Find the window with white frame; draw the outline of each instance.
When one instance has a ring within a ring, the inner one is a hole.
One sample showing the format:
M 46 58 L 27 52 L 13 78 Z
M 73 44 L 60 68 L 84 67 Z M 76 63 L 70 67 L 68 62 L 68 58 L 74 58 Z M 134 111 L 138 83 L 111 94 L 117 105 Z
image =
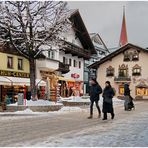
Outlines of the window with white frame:
M 18 59 L 18 70 L 23 70 L 23 59 L 19 58 Z
M 48 58 L 53 59 L 55 59 L 55 51 L 51 50 L 52 51 L 48 51 Z
M 13 57 L 8 56 L 7 59 L 7 68 L 13 69 Z

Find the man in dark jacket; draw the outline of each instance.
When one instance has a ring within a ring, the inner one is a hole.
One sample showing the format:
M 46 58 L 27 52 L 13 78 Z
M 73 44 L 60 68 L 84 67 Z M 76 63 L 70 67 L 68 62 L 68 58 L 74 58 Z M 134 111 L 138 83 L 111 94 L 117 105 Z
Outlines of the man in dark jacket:
M 113 103 L 112 98 L 114 97 L 115 93 L 112 87 L 111 86 L 110 82 L 108 81 L 105 82 L 106 86 L 103 92 L 103 109 L 102 110 L 104 114 L 103 120 L 107 120 L 107 113 L 111 113 L 111 119 L 114 119 L 115 113 L 114 115 Z
M 90 99 L 91 103 L 90 108 L 90 116 L 87 118 L 90 119 L 93 117 L 93 108 L 94 102 L 95 102 L 97 110 L 98 110 L 98 115 L 99 113 L 98 117 L 100 118 L 101 116 L 101 112 L 100 108 L 98 104 L 100 98 L 99 94 L 103 93 L 102 92 L 102 88 L 101 87 L 96 80 L 97 79 L 92 78 L 90 82 L 91 83 L 90 92 Z

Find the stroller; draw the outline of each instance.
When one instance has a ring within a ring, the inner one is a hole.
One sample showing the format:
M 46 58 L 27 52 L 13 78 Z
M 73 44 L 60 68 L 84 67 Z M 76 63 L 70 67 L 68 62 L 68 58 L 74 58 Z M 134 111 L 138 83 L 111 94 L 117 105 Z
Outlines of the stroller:
M 130 96 L 127 97 L 129 98 L 125 100 L 124 105 L 125 111 L 129 111 L 133 109 L 135 110 L 135 106 L 133 102 L 133 98 Z

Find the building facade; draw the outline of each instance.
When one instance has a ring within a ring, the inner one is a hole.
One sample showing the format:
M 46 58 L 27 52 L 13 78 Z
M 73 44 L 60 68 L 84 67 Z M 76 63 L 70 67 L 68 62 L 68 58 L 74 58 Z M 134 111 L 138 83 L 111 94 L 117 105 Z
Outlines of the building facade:
M 100 85 L 104 88 L 105 86 L 105 81 L 110 81 L 113 87 L 115 88 L 117 97 L 121 98 L 123 97 L 124 89 L 124 84 L 126 83 L 130 84 L 131 94 L 135 99 L 148 99 L 148 73 L 147 68 L 148 50 L 144 49 L 135 45 L 128 43 L 119 49 L 105 57 L 99 61 L 89 66 L 89 68 L 96 68 L 97 70 L 97 79 Z
M 37 78 L 46 80 L 49 88 L 47 91 L 50 95 L 49 96 L 52 100 L 56 100 L 58 96 L 67 97 L 71 95 L 78 95 L 78 96 L 83 94 L 84 76 L 84 60 L 88 60 L 91 56 L 92 54 L 96 52 L 95 50 L 92 42 L 85 26 L 80 14 L 78 10 L 75 10 L 71 15 L 69 19 L 72 23 L 72 25 L 68 32 L 64 33 L 61 33 L 61 34 L 60 38 L 63 45 L 62 47 L 53 47 L 51 51 L 47 51 L 43 53 L 46 57 L 47 58 L 41 60 L 37 60 L 36 65 L 37 69 L 36 67 Z M 44 49 L 46 48 L 45 46 Z
M 30 99 L 31 99 L 30 84 L 30 70 L 29 61 L 13 48 L 10 46 L 2 46 L 1 44 L 0 49 L 0 90 L 0 104 L 8 104 L 18 102 L 18 94 L 21 93 L 23 94 L 25 98 Z M 41 82 L 41 80 L 40 79 L 36 79 L 36 85 L 41 86 L 39 85 L 45 86 L 46 84 L 45 82 Z
M 3 105 L 3 104 L 7 103 L 7 104 L 16 102 L 18 98 L 18 93 L 24 93 L 25 85 L 29 86 L 28 82 L 30 82 L 29 79 L 30 74 L 29 61 L 13 49 L 7 46 L 8 47 L 1 46 L 0 49 L 0 87 L 0 103 L 4 109 L 6 109 Z
M 85 60 L 84 65 L 84 94 L 88 94 L 89 92 L 89 79 L 91 78 L 95 78 L 96 76 L 96 69 L 89 69 L 88 66 L 92 64 L 97 61 L 98 61 L 104 57 L 109 54 L 109 51 L 107 47 L 102 39 L 99 34 L 95 33 L 91 33 L 90 35 L 91 39 L 96 51 L 96 54 L 93 54 L 89 60 Z

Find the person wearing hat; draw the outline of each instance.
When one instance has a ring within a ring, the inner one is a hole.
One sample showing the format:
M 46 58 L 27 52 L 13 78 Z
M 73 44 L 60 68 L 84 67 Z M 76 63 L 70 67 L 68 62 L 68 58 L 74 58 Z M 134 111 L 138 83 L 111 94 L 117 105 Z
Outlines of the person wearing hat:
M 91 85 L 90 90 L 90 99 L 91 103 L 90 108 L 90 116 L 87 118 L 89 119 L 93 118 L 93 108 L 94 102 L 95 102 L 97 110 L 98 110 L 98 115 L 99 119 L 101 116 L 101 112 L 100 108 L 98 104 L 100 97 L 99 95 L 102 93 L 102 89 L 100 85 L 98 83 L 95 78 L 92 78 L 90 82 Z
M 107 120 L 107 113 L 111 113 L 111 119 L 114 119 L 115 113 L 114 115 L 113 103 L 112 99 L 115 94 L 115 93 L 112 87 L 111 86 L 110 82 L 108 81 L 106 81 L 105 85 L 106 85 L 104 90 L 103 91 L 103 107 L 102 111 L 104 114 L 102 121 L 103 120 Z

